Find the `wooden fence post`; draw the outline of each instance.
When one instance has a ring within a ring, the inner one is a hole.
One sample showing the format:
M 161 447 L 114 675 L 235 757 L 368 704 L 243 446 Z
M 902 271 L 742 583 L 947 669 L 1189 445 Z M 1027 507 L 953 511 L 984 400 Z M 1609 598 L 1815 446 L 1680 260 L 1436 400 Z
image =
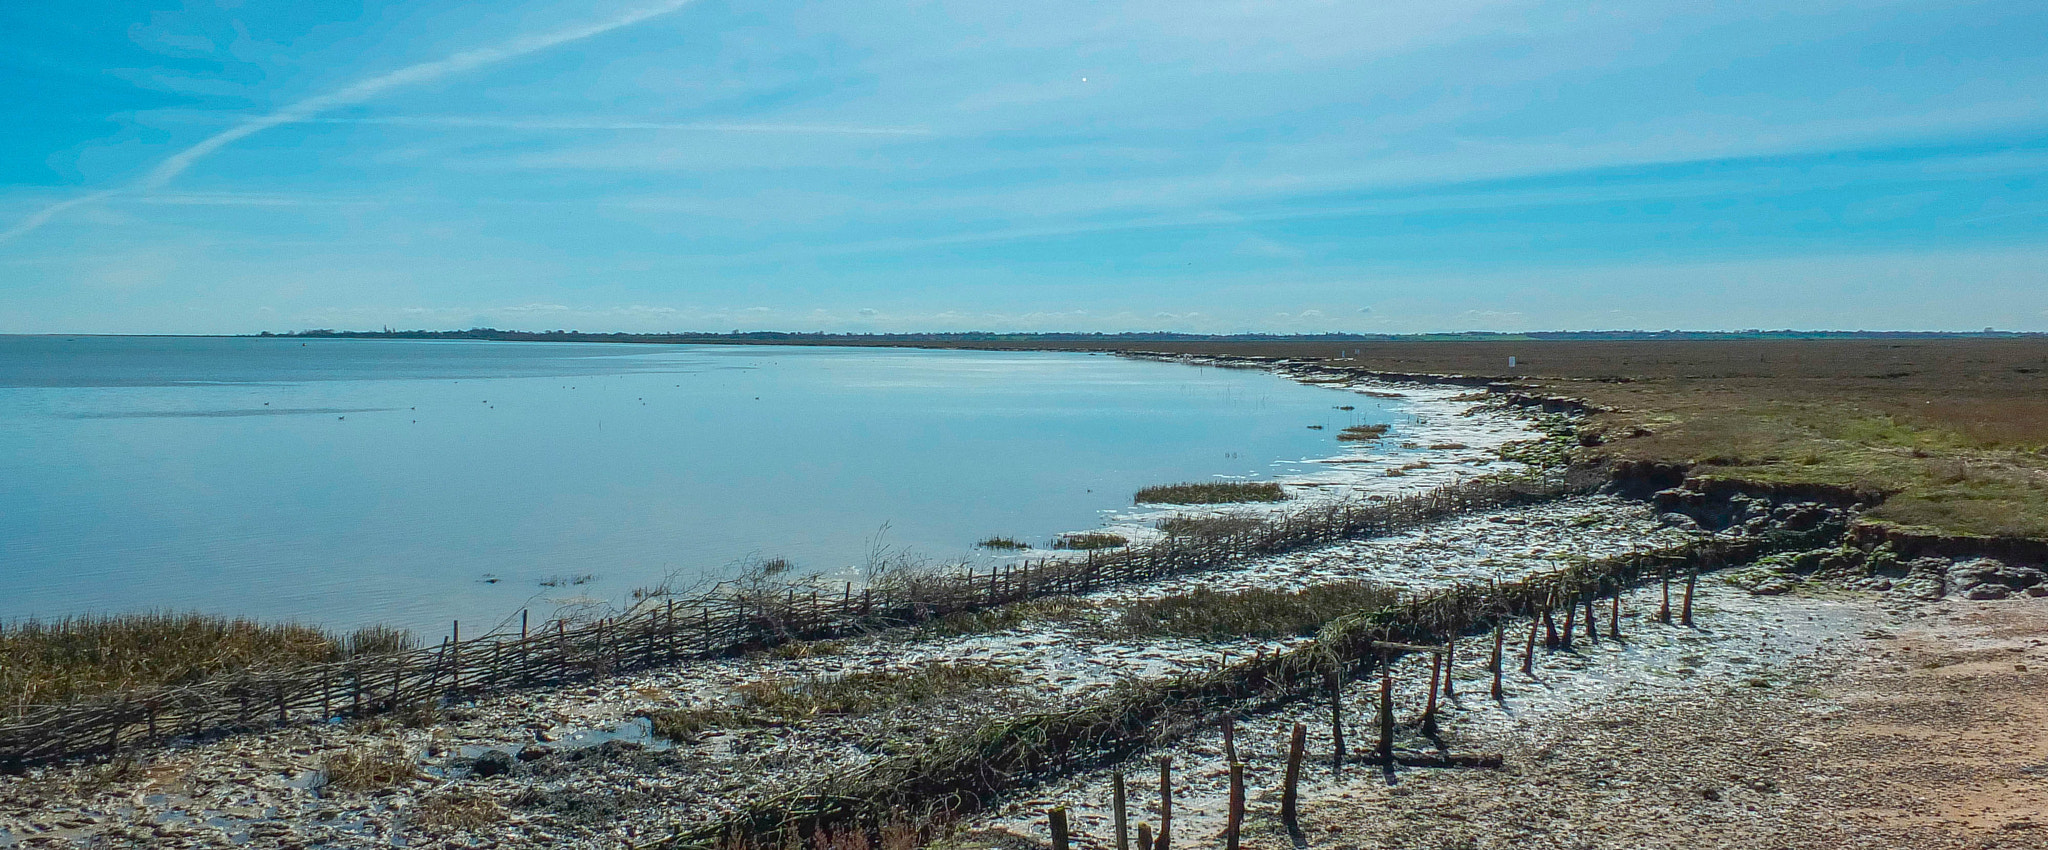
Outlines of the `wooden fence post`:
M 1694 568 L 1689 571 L 1684 590 L 1682 609 L 1681 625 L 1691 628 L 1694 624 L 1693 611 L 1693 598 L 1698 576 L 1698 569 Z
M 1116 850 L 1130 850 L 1127 817 L 1127 805 L 1125 775 L 1120 769 L 1112 773 L 1112 811 Z
M 1234 717 L 1227 716 L 1222 719 L 1222 727 L 1223 745 L 1226 762 L 1233 762 L 1238 761 L 1234 739 Z
M 1572 649 L 1574 640 L 1575 624 L 1577 606 L 1576 599 L 1567 598 L 1564 604 L 1564 619 L 1560 634 L 1559 647 L 1566 650 Z
M 1450 699 L 1455 697 L 1453 681 L 1454 675 L 1454 663 L 1457 634 L 1455 630 L 1450 633 L 1446 643 L 1446 650 L 1443 656 L 1444 674 L 1442 692 L 1444 698 Z
M 1617 586 L 1612 602 L 1609 621 L 1609 639 L 1620 640 L 1622 636 L 1620 624 L 1621 616 L 1621 603 L 1622 589 Z
M 1067 809 L 1063 806 L 1055 806 L 1048 813 L 1050 830 L 1053 850 L 1069 850 L 1069 842 L 1067 816 Z
M 1584 599 L 1586 632 L 1589 642 L 1598 643 L 1599 635 L 1596 619 L 1594 596 L 1590 594 Z
M 1429 693 L 1420 728 L 1426 736 L 1434 737 L 1437 733 L 1436 715 L 1437 711 L 1439 679 L 1442 672 L 1443 656 L 1432 653 L 1432 668 Z
M 1540 618 L 1532 618 L 1530 630 L 1522 664 L 1522 673 L 1533 676 L 1533 665 L 1540 624 Z
M 1541 617 L 1544 636 L 1544 646 L 1546 650 L 1555 649 L 1559 642 L 1558 634 L 1553 616 L 1553 612 L 1555 605 L 1555 591 L 1546 594 Z
M 1137 828 L 1137 834 L 1139 850 L 1154 850 L 1154 842 L 1150 825 L 1146 823 L 1140 823 Z
M 1492 680 L 1490 694 L 1491 698 L 1497 701 L 1503 699 L 1503 688 L 1502 684 L 1503 670 L 1503 654 L 1505 630 L 1505 621 L 1496 622 L 1495 637 L 1491 658 L 1490 669 Z
M 1160 816 L 1156 850 L 1170 850 L 1171 844 L 1172 796 L 1171 778 L 1172 756 L 1161 756 L 1159 760 L 1160 772 Z
M 1391 668 L 1391 658 L 1383 655 L 1381 659 L 1382 677 L 1379 699 L 1378 714 L 1378 755 L 1384 765 L 1390 769 L 1393 765 L 1393 742 L 1395 727 L 1393 705 L 1393 694 Z
M 1327 675 L 1330 694 L 1331 722 L 1333 749 L 1332 761 L 1333 773 L 1341 773 L 1345 756 L 1345 742 L 1343 728 L 1343 678 L 1339 670 L 1332 670 Z
M 1298 783 L 1305 750 L 1306 726 L 1297 722 L 1293 727 L 1290 741 L 1282 791 L 1281 818 L 1283 823 L 1291 827 L 1298 823 Z
M 1670 568 L 1667 564 L 1662 571 L 1661 583 L 1662 587 L 1662 600 L 1657 617 L 1659 623 L 1668 625 L 1672 622 L 1671 615 Z
M 1228 805 L 1225 833 L 1225 850 L 1239 850 L 1243 819 L 1245 810 L 1244 764 L 1233 760 L 1230 764 L 1230 779 Z

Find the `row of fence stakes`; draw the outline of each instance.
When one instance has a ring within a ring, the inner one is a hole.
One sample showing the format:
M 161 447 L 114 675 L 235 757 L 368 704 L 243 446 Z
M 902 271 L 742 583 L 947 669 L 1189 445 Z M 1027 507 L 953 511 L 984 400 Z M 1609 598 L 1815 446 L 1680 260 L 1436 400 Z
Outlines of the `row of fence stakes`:
M 1391 771 L 1398 764 L 1394 744 L 1399 726 L 1395 714 L 1393 661 L 1398 652 L 1424 652 L 1431 656 L 1430 685 L 1415 729 L 1441 746 L 1438 723 L 1439 696 L 1447 701 L 1455 698 L 1456 635 L 1452 635 L 1442 647 L 1375 642 L 1386 649 L 1377 659 L 1380 675 L 1376 715 L 1377 734 L 1375 762 Z M 1225 850 L 1240 850 L 1246 807 L 1245 762 L 1238 757 L 1235 716 L 1225 716 L 1220 722 L 1223 756 L 1228 768 L 1228 809 L 1221 839 Z M 1595 620 L 1595 592 L 1570 600 L 1551 599 L 1532 619 L 1523 670 L 1533 674 L 1534 649 L 1543 627 L 1554 623 L 1552 611 L 1560 606 L 1566 612 L 1562 631 L 1552 629 L 1548 649 L 1569 649 L 1577 611 L 1584 607 L 1586 636 L 1596 642 L 1601 638 Z M 1299 833 L 1299 789 L 1306 752 L 1307 724 L 1294 722 L 1288 737 L 1278 816 L 1289 832 Z M 1173 802 L 1171 755 L 1158 756 L 1159 778 L 1158 832 L 1148 822 L 1136 824 L 1137 850 L 1171 850 Z M 1344 672 L 1337 665 L 1325 674 L 1329 697 L 1333 776 L 1342 773 L 1346 757 L 1343 698 Z M 1126 777 L 1122 769 L 1111 773 L 1112 826 L 1116 850 L 1132 850 Z M 1507 621 L 1495 622 L 1488 671 L 1491 677 L 1490 698 L 1504 700 L 1503 674 Z M 1049 808 L 1048 821 L 1054 850 L 1071 850 L 1073 835 L 1066 805 Z M 1446 752 L 1434 759 L 1412 759 L 1438 766 L 1498 767 L 1500 755 L 1457 755 Z M 1621 641 L 1622 588 L 1612 589 L 1606 637 Z M 1699 574 L 1696 568 L 1686 575 L 1680 624 L 1692 627 L 1692 598 Z M 1663 600 L 1658 619 L 1670 624 L 1670 570 L 1662 575 Z

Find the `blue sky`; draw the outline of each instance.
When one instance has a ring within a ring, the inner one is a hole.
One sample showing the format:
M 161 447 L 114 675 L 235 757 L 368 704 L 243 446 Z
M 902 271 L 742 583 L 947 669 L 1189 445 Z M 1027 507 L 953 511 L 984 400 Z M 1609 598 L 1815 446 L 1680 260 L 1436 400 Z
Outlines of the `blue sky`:
M 246 332 L 314 327 L 499 327 L 601 330 L 1146 330 L 1310 332 L 1752 327 L 2048 330 L 2048 3 L 2027 2 L 1558 2 L 1523 0 L 1335 2 L 758 2 L 629 0 L 463 3 L 13 0 L 0 20 L 0 332 Z

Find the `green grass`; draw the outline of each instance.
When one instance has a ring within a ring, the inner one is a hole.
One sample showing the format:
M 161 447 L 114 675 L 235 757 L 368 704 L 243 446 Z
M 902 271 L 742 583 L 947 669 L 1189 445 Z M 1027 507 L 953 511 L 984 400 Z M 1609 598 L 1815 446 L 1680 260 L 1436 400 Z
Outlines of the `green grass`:
M 1341 430 L 1336 437 L 1341 441 L 1375 441 L 1381 439 L 1390 429 L 1390 425 L 1382 423 L 1376 423 L 1347 427 Z
M 7 625 L 0 633 L 0 706 L 53 704 L 104 693 L 146 687 L 183 685 L 239 670 L 307 664 L 413 648 L 417 643 L 407 631 L 372 626 L 340 637 L 312 627 L 197 614 L 150 613 L 112 616 L 82 616 L 47 622 L 31 620 Z
M 1220 592 L 1202 588 L 1183 594 L 1137 601 L 1111 623 L 1112 633 L 1129 638 L 1172 637 L 1209 640 L 1312 634 L 1336 617 L 1387 607 L 1400 599 L 1397 590 L 1365 582 L 1344 582 L 1316 586 L 1292 592 L 1266 589 Z
M 1104 532 L 1087 532 L 1062 535 L 1053 541 L 1052 548 L 1067 550 L 1092 550 L 1122 547 L 1128 545 L 1128 539 L 1120 535 Z
M 1204 482 L 1163 485 L 1144 488 L 1135 494 L 1134 502 L 1156 504 L 1215 504 L 1284 501 L 1287 497 L 1280 485 L 1270 482 Z
M 1695 464 L 1696 476 L 1769 484 L 1825 484 L 1885 494 L 1883 502 L 1863 515 L 1866 520 L 1914 529 L 1952 534 L 2048 538 L 2048 458 L 2031 451 L 1985 447 L 1968 434 L 1929 422 L 1888 415 L 1852 415 L 1837 407 L 1786 403 L 1747 409 L 1690 409 L 1654 426 L 1654 436 L 1599 449 L 1634 456 L 1678 458 Z
M 793 722 L 822 715 L 859 716 L 964 693 L 1011 686 L 1018 679 L 1014 667 L 979 663 L 936 663 L 912 670 L 865 672 L 833 677 L 777 678 L 742 684 L 735 689 L 740 699 L 739 705 L 710 708 L 665 710 L 648 714 L 655 733 L 671 739 L 688 738 L 711 728 Z

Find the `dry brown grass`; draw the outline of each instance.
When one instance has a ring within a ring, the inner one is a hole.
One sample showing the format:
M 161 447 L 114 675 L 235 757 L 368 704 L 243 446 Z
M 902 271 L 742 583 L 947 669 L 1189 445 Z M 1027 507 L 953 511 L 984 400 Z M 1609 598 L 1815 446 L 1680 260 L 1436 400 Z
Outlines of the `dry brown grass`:
M 407 822 L 411 825 L 430 828 L 466 830 L 480 829 L 502 821 L 506 818 L 506 811 L 494 798 L 474 790 L 458 788 L 450 788 L 424 796 L 408 811 Z
M 1296 591 L 1280 591 L 1260 588 L 1231 592 L 1217 592 L 1202 587 L 1187 593 L 1136 601 L 1125 609 L 1110 628 L 1122 637 L 1177 637 L 1212 640 L 1312 634 L 1336 617 L 1379 609 L 1399 601 L 1397 590 L 1365 582 L 1342 582 L 1315 586 Z
M 1256 532 L 1264 526 L 1263 518 L 1244 514 L 1223 514 L 1212 516 L 1173 515 L 1162 519 L 1155 524 L 1158 529 L 1172 537 L 1185 537 L 1205 541 L 1223 540 Z
M 49 622 L 30 620 L 7 625 L 0 633 L 0 706 L 52 704 L 101 693 L 145 687 L 188 684 L 233 671 L 321 662 L 412 647 L 412 638 L 404 631 L 372 627 L 341 638 L 311 627 L 196 614 L 151 613 L 114 616 L 79 616 Z
M 324 780 L 323 787 L 348 792 L 370 792 L 407 784 L 421 778 L 416 759 L 401 746 L 394 743 L 377 745 L 360 745 L 329 753 L 323 758 L 321 774 Z
M 737 705 L 660 711 L 648 715 L 654 732 L 669 739 L 686 739 L 710 728 L 791 722 L 822 715 L 863 715 L 967 692 L 1006 687 L 1016 682 L 1016 670 L 1006 665 L 978 663 L 936 663 L 910 670 L 862 672 L 830 677 L 772 678 L 738 685 L 734 690 L 740 699 Z

